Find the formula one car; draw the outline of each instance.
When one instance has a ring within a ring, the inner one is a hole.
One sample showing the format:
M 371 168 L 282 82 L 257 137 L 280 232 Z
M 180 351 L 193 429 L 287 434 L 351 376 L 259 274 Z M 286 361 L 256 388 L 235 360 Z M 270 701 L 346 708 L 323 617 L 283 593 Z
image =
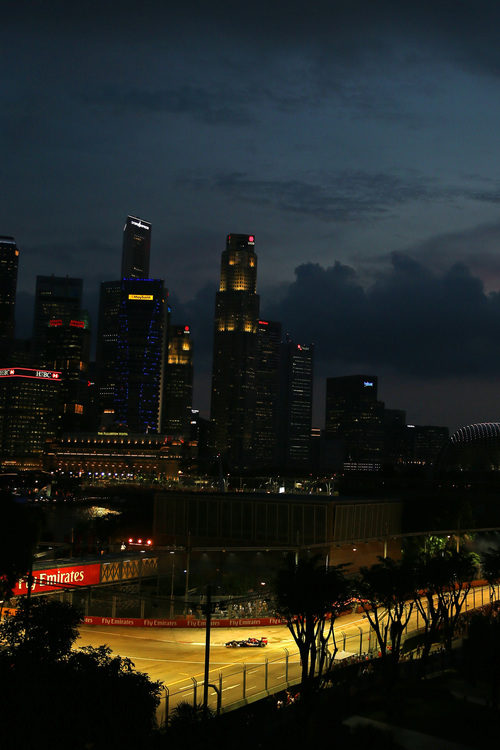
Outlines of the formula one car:
M 265 637 L 258 638 L 250 637 L 245 640 L 232 640 L 226 643 L 226 647 L 230 648 L 235 647 L 265 647 L 269 640 Z

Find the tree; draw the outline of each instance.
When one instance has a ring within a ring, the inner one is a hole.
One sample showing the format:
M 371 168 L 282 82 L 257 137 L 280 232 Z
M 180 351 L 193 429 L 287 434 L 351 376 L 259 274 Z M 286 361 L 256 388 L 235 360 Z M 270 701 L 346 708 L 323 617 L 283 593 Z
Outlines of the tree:
M 414 568 L 411 563 L 406 560 L 396 561 L 390 558 L 379 558 L 380 562 L 368 567 L 362 567 L 356 585 L 361 605 L 372 628 L 375 633 L 383 662 L 389 664 L 395 669 L 400 658 L 402 635 L 412 613 L 416 594 Z
M 490 603 L 493 604 L 495 597 L 495 588 L 500 582 L 500 549 L 490 548 L 482 554 L 481 562 L 483 574 L 489 584 L 490 590 Z
M 37 542 L 40 522 L 37 510 L 14 501 L 10 493 L 3 491 L 0 495 L 0 514 L 2 530 L 2 535 L 0 547 L 0 611 L 4 601 L 10 599 L 17 581 L 30 570 L 33 554 Z
M 147 675 L 136 671 L 130 659 L 112 655 L 108 647 L 73 649 L 81 616 L 71 606 L 46 597 L 36 597 L 28 604 L 22 603 L 15 614 L 7 618 L 0 629 L 0 705 L 6 719 L 2 724 L 2 747 L 35 747 L 40 748 L 70 747 L 78 750 L 117 747 L 139 749 L 150 736 L 156 721 L 156 710 L 160 699 L 161 683 L 151 681 Z
M 275 583 L 275 589 L 278 611 L 285 619 L 300 653 L 302 672 L 302 685 L 305 690 L 309 686 L 316 675 L 320 676 L 330 669 L 338 649 L 335 638 L 334 624 L 337 615 L 345 609 L 350 598 L 350 587 L 344 575 L 345 566 L 334 566 L 327 568 L 320 565 L 318 558 L 300 559 L 296 565 L 293 557 L 289 557 L 285 568 L 278 573 Z
M 35 660 L 54 661 L 68 656 L 78 635 L 78 626 L 82 620 L 82 616 L 78 610 L 66 603 L 46 597 L 37 597 L 29 601 L 25 598 L 20 598 L 15 615 L 7 616 L 0 626 L 0 641 L 8 653 L 19 658 L 31 658 Z
M 436 598 L 439 617 L 439 626 L 442 631 L 445 648 L 451 652 L 452 641 L 462 610 L 478 570 L 478 558 L 475 554 L 463 551 L 447 550 L 435 557 L 429 569 L 433 575 L 427 577 L 427 582 L 422 581 L 427 587 L 426 596 L 429 603 L 432 596 Z

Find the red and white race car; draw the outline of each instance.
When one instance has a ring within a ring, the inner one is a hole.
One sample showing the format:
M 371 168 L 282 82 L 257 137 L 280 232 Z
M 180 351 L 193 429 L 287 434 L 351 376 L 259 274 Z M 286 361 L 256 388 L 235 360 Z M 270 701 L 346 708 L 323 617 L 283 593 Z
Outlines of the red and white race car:
M 237 647 L 265 647 L 269 640 L 265 637 L 258 638 L 250 637 L 245 640 L 232 640 L 226 643 L 226 647 L 230 648 Z

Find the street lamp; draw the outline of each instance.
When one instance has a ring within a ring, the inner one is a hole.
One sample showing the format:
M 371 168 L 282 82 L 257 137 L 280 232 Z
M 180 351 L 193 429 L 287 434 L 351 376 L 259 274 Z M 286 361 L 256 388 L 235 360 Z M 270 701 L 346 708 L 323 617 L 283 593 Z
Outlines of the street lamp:
M 173 616 L 174 600 L 173 595 L 174 597 L 174 582 L 175 560 L 175 552 L 170 550 L 170 555 L 172 555 L 171 576 L 170 604 L 170 618 L 174 617 Z

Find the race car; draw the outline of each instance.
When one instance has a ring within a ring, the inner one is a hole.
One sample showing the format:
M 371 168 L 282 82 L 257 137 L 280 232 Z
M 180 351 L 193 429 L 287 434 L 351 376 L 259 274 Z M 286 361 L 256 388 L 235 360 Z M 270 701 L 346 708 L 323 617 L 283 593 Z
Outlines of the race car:
M 258 638 L 250 637 L 245 640 L 231 640 L 224 645 L 229 648 L 236 647 L 265 647 L 269 640 L 265 637 Z

